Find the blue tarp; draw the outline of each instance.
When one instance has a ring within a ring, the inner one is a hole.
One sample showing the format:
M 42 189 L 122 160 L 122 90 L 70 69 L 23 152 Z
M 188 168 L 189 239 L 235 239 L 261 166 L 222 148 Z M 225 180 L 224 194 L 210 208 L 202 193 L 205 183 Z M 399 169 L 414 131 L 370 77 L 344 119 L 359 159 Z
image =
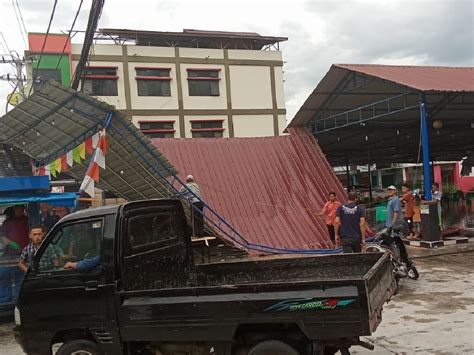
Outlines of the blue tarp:
M 14 195 L 10 194 L 2 196 L 0 193 L 0 205 L 12 205 L 27 204 L 33 202 L 44 202 L 50 205 L 55 206 L 76 207 L 77 194 L 72 192 L 70 193 L 51 193 L 31 195 L 32 196 L 24 195 Z
M 50 190 L 49 176 L 18 176 L 16 177 L 0 177 L 0 192 L 11 191 L 39 190 Z

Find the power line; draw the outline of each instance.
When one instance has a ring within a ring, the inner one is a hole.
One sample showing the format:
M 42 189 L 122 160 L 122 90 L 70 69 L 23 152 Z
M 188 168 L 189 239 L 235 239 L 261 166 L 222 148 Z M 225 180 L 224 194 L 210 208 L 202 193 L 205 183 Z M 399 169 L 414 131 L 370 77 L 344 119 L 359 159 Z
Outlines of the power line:
M 25 34 L 27 35 L 28 33 L 21 11 L 18 1 L 19 0 L 15 0 L 16 4 L 16 6 L 17 6 L 21 21 Z
M 64 54 L 69 40 L 71 36 L 71 34 L 74 28 L 75 24 L 80 12 L 83 2 L 83 0 L 81 0 L 78 8 L 73 21 L 63 48 L 59 59 L 56 66 L 55 71 L 59 68 L 60 63 Z
M 27 47 L 27 42 L 26 38 L 27 34 L 26 28 L 24 23 L 20 8 L 19 9 L 18 1 L 16 0 L 12 0 L 11 2 L 13 7 L 17 23 L 19 27 L 20 31 L 25 47 Z M 20 20 L 21 17 L 21 22 Z
M 50 17 L 48 25 L 47 30 L 42 47 L 40 54 L 39 59 L 36 65 L 36 68 L 33 68 L 32 73 L 33 71 L 33 80 L 35 79 L 39 65 L 40 65 L 44 50 L 47 40 L 51 26 L 54 16 L 56 7 L 59 0 L 55 0 L 54 3 L 52 11 Z M 33 85 L 31 85 L 28 95 L 29 97 L 33 88 Z
M 7 52 L 10 53 L 11 53 L 11 51 L 6 40 L 2 31 L 0 31 L 0 34 L 6 47 Z M 2 48 L 3 46 L 5 50 L 5 48 L 2 43 Z

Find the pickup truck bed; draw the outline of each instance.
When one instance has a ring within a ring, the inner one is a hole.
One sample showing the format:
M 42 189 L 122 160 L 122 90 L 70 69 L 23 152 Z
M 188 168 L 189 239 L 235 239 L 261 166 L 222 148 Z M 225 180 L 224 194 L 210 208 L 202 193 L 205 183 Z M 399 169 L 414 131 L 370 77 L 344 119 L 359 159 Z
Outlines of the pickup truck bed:
M 165 340 L 170 341 L 202 341 L 211 339 L 217 341 L 232 341 L 242 324 L 290 323 L 299 327 L 308 338 L 313 340 L 346 337 L 355 337 L 371 334 L 380 322 L 383 304 L 390 299 L 393 288 L 392 274 L 390 261 L 385 254 L 372 253 L 368 254 L 344 254 L 338 255 L 239 261 L 198 265 L 195 269 L 195 283 L 192 287 L 176 288 L 165 288 L 142 291 L 124 291 L 120 293 L 121 301 L 119 314 L 120 322 L 130 340 L 151 341 Z

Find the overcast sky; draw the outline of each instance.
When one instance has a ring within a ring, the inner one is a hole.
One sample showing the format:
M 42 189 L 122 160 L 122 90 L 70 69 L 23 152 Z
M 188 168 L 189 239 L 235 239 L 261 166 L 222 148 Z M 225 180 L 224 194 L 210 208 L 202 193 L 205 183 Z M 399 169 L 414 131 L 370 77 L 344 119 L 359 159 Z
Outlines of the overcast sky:
M 274 1 L 259 0 L 222 1 L 138 0 L 129 1 L 107 0 L 98 28 L 103 27 L 168 31 L 180 31 L 184 28 L 235 31 L 254 31 L 263 35 L 286 36 L 290 39 L 281 46 L 285 63 L 284 70 L 287 118 L 291 119 L 306 98 L 328 70 L 332 63 L 363 63 L 429 65 L 474 66 L 474 0 L 380 0 L 376 1 L 358 0 L 304 1 L 300 0 Z M 25 48 L 12 3 L 18 1 L 28 32 L 45 32 L 54 0 L 0 0 L 0 28 L 10 48 L 22 54 Z M 59 0 L 52 26 L 52 32 L 68 31 L 80 0 Z M 75 28 L 85 30 L 88 13 L 92 0 L 84 0 L 83 8 Z M 5 97 L 13 89 L 6 81 L 0 81 L 0 115 L 5 112 Z M 12 67 L 0 63 L 0 75 L 12 72 Z M 6 51 L 0 44 L 0 54 Z M 5 44 L 0 34 L 0 43 Z

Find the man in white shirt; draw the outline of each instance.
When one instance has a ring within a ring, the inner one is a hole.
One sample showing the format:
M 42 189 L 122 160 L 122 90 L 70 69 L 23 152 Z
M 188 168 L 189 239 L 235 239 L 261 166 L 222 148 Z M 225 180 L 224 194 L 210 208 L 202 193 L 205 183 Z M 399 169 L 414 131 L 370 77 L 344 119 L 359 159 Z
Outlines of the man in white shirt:
M 186 186 L 181 187 L 180 192 L 182 196 L 192 204 L 193 236 L 198 237 L 204 236 L 204 218 L 203 213 L 204 205 L 199 198 L 201 198 L 199 186 L 195 181 L 193 175 L 188 175 L 186 179 Z

